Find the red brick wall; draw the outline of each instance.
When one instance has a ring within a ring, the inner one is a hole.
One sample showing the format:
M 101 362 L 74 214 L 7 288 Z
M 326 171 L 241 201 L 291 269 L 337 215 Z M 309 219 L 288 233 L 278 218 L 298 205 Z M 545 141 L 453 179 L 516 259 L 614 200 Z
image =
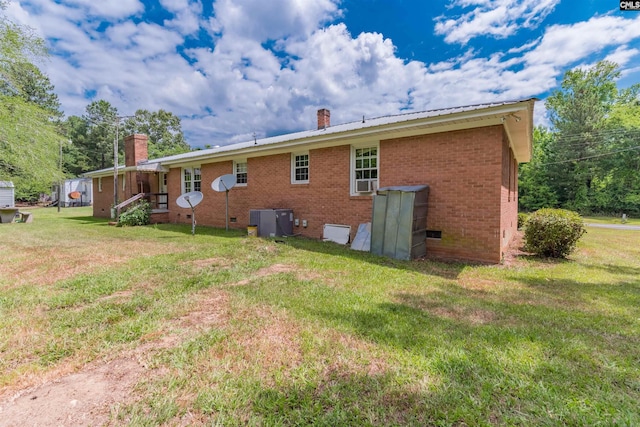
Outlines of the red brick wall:
M 492 262 L 498 262 L 517 225 L 517 167 L 501 125 L 483 128 L 380 141 L 379 186 L 428 184 L 430 188 L 428 220 L 428 229 L 442 231 L 442 239 L 427 239 L 427 251 L 430 256 Z M 359 224 L 371 220 L 372 197 L 366 196 L 350 196 L 350 145 L 310 150 L 310 184 L 291 184 L 291 154 L 285 154 L 248 158 L 248 185 L 235 187 L 229 194 L 229 216 L 237 220 L 229 225 L 233 228 L 245 228 L 249 223 L 249 209 L 292 208 L 294 217 L 308 222 L 308 228 L 294 227 L 294 232 L 314 238 L 321 238 L 323 225 L 329 223 L 346 224 L 352 226 L 352 239 Z M 225 227 L 225 193 L 215 193 L 210 187 L 211 182 L 220 175 L 232 173 L 232 161 L 202 165 L 202 188 L 205 198 L 196 210 L 197 224 Z M 181 191 L 181 168 L 173 168 L 169 176 L 170 221 L 190 223 L 191 210 L 178 208 L 174 201 Z
M 125 166 L 136 166 L 141 161 L 148 159 L 148 140 L 147 135 L 137 134 L 125 136 Z
M 93 217 L 110 218 L 110 209 L 113 203 L 113 177 L 102 177 L 102 192 L 99 191 L 98 178 L 93 178 Z
M 140 192 L 140 183 L 143 183 L 143 192 L 158 193 L 158 175 L 155 173 L 144 173 L 132 171 L 118 175 L 118 199 L 121 202 Z M 113 191 L 113 176 L 102 177 L 102 191 L 99 192 L 98 178 L 93 178 L 93 213 L 95 217 L 102 217 L 106 218 L 110 217 L 110 209 L 114 202 Z M 125 181 L 123 190 L 123 175 Z M 179 193 L 179 184 L 177 192 Z
M 289 208 L 293 209 L 295 218 L 300 219 L 300 225 L 294 228 L 294 233 L 316 238 L 322 237 L 322 226 L 327 223 L 351 224 L 354 236 L 359 223 L 371 221 L 372 197 L 350 197 L 349 178 L 350 146 L 310 150 L 310 184 L 291 184 L 291 154 L 285 154 L 248 158 L 248 186 L 236 186 L 229 192 L 229 216 L 238 222 L 230 223 L 231 228 L 245 228 L 249 223 L 249 210 L 254 209 Z M 217 193 L 211 189 L 210 184 L 217 176 L 232 173 L 232 161 L 202 165 L 202 190 L 205 196 L 203 201 L 196 211 L 197 224 L 225 227 L 225 193 Z M 175 205 L 175 199 L 180 193 L 181 179 L 181 169 L 172 169 L 169 179 L 171 222 L 190 222 L 186 215 L 191 213 L 189 209 L 182 209 Z M 302 219 L 307 221 L 307 228 L 302 227 Z
M 517 179 L 518 173 L 518 164 L 510 147 L 506 134 L 504 134 L 502 148 L 502 175 L 501 198 L 501 257 L 503 256 L 517 229 L 518 195 Z
M 430 256 L 465 259 L 488 262 L 500 262 L 500 249 L 502 157 L 502 126 L 490 127 L 383 141 L 381 145 L 380 173 L 381 177 L 380 186 L 428 184 L 430 189 L 426 229 L 442 231 L 442 239 L 427 239 L 427 252 Z

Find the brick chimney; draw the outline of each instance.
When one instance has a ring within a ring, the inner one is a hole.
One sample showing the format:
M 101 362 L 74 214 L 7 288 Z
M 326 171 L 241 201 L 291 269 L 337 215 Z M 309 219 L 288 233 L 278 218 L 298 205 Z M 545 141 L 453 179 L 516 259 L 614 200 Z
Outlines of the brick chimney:
M 142 134 L 133 134 L 124 138 L 125 146 L 125 166 L 136 166 L 142 161 L 148 160 L 147 136 Z
M 330 127 L 330 110 L 326 109 L 321 109 L 317 111 L 318 130 L 319 129 L 325 129 L 329 127 Z

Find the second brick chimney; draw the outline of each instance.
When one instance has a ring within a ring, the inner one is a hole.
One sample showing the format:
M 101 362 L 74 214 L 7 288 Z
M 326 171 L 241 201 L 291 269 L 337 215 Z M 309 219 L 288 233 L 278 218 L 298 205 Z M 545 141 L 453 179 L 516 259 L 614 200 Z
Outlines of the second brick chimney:
M 125 137 L 124 141 L 125 145 L 125 166 L 137 166 L 142 161 L 148 160 L 148 148 L 147 144 L 148 140 L 147 136 L 142 134 L 134 134 Z
M 330 111 L 327 109 L 321 109 L 317 111 L 318 130 L 319 129 L 325 129 L 329 127 L 330 125 Z

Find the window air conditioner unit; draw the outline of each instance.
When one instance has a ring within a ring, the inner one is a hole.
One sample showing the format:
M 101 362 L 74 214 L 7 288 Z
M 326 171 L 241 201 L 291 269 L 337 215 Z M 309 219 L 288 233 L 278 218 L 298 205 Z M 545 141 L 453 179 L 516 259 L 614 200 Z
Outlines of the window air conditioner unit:
M 356 192 L 363 192 L 363 193 L 376 191 L 377 187 L 377 181 L 375 180 L 356 180 Z

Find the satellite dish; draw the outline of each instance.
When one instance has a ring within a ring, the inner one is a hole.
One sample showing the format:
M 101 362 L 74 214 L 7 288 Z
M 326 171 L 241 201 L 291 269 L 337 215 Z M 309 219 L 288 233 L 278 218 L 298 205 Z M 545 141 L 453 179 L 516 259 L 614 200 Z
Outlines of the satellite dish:
M 211 187 L 214 191 L 219 192 L 226 192 L 226 232 L 229 228 L 228 222 L 229 218 L 228 209 L 229 206 L 228 199 L 229 190 L 235 186 L 237 182 L 235 174 L 227 174 L 221 176 L 217 178 L 212 182 Z
M 227 174 L 221 176 L 217 178 L 212 182 L 211 187 L 214 191 L 221 192 L 228 191 L 235 186 L 237 182 L 235 174 Z
M 196 223 L 195 216 L 195 208 L 203 199 L 203 193 L 199 191 L 194 191 L 183 194 L 176 199 L 176 203 L 179 207 L 184 208 L 191 208 L 192 212 L 192 235 L 196 234 L 195 233 L 195 227 Z
M 176 202 L 179 207 L 186 208 L 192 208 L 198 205 L 203 199 L 203 193 L 199 191 L 193 191 L 188 193 L 183 194 L 177 198 Z

